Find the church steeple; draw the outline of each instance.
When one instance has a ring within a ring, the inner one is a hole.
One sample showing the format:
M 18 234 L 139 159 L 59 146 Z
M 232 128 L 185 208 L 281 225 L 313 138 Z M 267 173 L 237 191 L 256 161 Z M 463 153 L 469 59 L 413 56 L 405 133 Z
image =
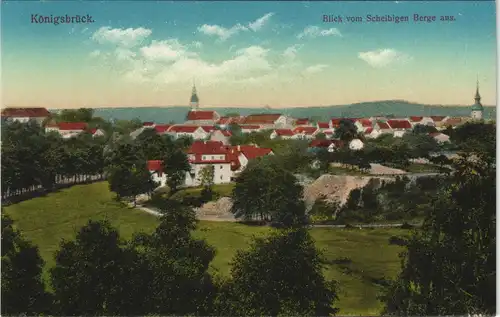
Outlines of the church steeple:
M 476 93 L 474 98 L 475 102 L 471 110 L 471 115 L 472 119 L 477 120 L 481 120 L 483 117 L 483 111 L 484 111 L 483 107 L 481 103 L 481 97 L 479 93 L 479 82 L 477 78 L 476 87 Z
M 479 82 L 477 79 L 476 92 L 475 96 L 474 100 L 475 98 L 475 103 L 481 105 L 481 101 L 480 103 L 481 97 L 479 93 Z
M 196 87 L 193 79 L 193 84 L 192 93 L 190 101 L 190 105 L 192 109 L 193 110 L 197 110 L 199 106 L 199 99 L 197 95 Z

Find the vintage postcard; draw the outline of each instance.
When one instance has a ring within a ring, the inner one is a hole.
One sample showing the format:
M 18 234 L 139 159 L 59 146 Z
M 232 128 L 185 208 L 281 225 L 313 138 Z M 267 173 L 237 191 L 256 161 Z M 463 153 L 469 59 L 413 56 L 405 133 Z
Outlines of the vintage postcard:
M 496 2 L 472 1 L 1 1 L 2 108 L 1 113 L 2 271 L 2 315 L 183 316 L 271 316 L 494 315 L 496 309 L 496 148 L 497 62 Z

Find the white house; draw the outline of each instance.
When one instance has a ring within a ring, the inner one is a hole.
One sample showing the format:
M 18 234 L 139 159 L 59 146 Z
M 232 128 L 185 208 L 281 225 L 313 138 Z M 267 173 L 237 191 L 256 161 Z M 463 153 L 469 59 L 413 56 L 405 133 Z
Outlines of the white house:
M 368 129 L 373 127 L 373 123 L 368 119 L 356 119 L 354 123 L 354 124 L 356 127 L 358 132 L 364 132 Z
M 349 149 L 354 151 L 363 149 L 364 145 L 364 143 L 359 139 L 353 139 L 349 144 Z
M 87 123 L 77 122 L 59 122 L 61 123 L 47 125 L 45 129 L 46 132 L 57 132 L 64 138 L 69 138 L 74 137 L 82 133 L 88 129 L 88 127 Z
M 367 138 L 369 138 L 374 139 L 379 137 L 382 133 L 380 129 L 369 128 L 364 132 L 364 136 Z
M 317 127 L 305 126 L 299 126 L 301 127 L 296 127 L 293 131 L 293 132 L 297 138 L 302 139 L 313 139 L 320 131 Z
M 173 125 L 168 129 L 167 134 L 171 135 L 175 138 L 186 137 L 190 137 L 194 139 L 195 140 L 202 140 L 207 138 L 209 134 L 205 131 L 202 127 L 194 125 Z
M 376 130 L 380 133 L 378 134 L 392 134 L 393 132 L 391 128 L 386 122 L 378 121 L 374 124 L 374 130 Z
M 408 121 L 411 123 L 412 127 L 413 127 L 419 124 L 422 125 L 429 125 L 434 126 L 434 122 L 432 118 L 431 117 L 419 116 L 410 116 L 409 118 L 408 116 Z
M 444 143 L 450 142 L 450 137 L 448 135 L 438 132 L 434 132 L 436 133 L 430 133 L 429 135 L 434 138 L 437 142 L 441 144 Z
M 91 129 L 90 132 L 91 133 L 93 137 L 100 137 L 105 135 L 105 134 L 104 130 L 98 128 L 96 129 Z
M 254 132 L 258 132 L 263 128 L 259 125 L 243 125 L 239 127 L 241 128 L 241 131 L 243 133 L 249 133 Z
M 1 116 L 2 120 L 15 121 L 25 123 L 30 121 L 34 121 L 41 125 L 45 119 L 46 119 L 50 116 L 50 112 L 45 108 L 12 108 L 8 107 L 1 111 Z
M 210 135 L 210 140 L 213 141 L 218 141 L 225 145 L 229 145 L 230 143 L 231 132 L 226 130 L 214 130 L 216 131 L 212 131 Z

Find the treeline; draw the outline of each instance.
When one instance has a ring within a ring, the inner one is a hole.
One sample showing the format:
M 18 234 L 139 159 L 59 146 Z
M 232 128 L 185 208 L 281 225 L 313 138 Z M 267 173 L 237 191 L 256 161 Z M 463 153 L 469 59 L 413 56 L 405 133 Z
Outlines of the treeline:
M 123 240 L 116 229 L 104 221 L 91 221 L 79 231 L 73 241 L 63 241 L 55 255 L 55 266 L 50 270 L 49 279 L 52 292 L 46 290 L 42 281 L 43 262 L 36 248 L 24 240 L 18 231 L 13 228 L 11 220 L 2 213 L 2 315 L 35 314 L 100 316 L 112 315 L 118 316 L 131 315 L 252 316 L 263 315 L 276 316 L 305 315 L 326 316 L 334 314 L 337 294 L 336 284 L 325 280 L 322 270 L 324 260 L 306 229 L 299 228 L 276 231 L 264 238 L 255 239 L 248 250 L 238 252 L 233 259 L 230 277 L 225 278 L 209 273 L 209 267 L 217 251 L 204 241 L 194 238 L 191 232 L 196 228 L 195 216 L 192 209 L 170 202 L 161 208 L 164 215 L 155 231 L 150 234 L 138 234 L 129 240 Z
M 97 178 L 102 178 L 104 171 L 104 161 L 103 152 L 107 139 L 100 137 L 95 138 L 89 133 L 83 133 L 76 138 L 64 139 L 56 132 L 46 133 L 44 129 L 34 122 L 22 123 L 15 122 L 2 125 L 2 143 L 1 152 L 2 160 L 1 169 L 2 198 L 5 199 L 9 197 L 39 190 L 49 191 L 59 184 L 77 183 Z

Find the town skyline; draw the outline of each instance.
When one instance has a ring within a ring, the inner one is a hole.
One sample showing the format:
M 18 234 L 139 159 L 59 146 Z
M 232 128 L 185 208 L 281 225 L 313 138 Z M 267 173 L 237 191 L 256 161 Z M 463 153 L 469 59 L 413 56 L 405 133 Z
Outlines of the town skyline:
M 268 106 L 274 109 L 305 107 L 322 107 L 388 100 L 399 100 L 428 105 L 471 106 L 478 81 L 484 106 L 496 105 L 496 65 L 495 2 L 447 2 L 431 3 L 399 2 L 363 3 L 363 7 L 356 3 L 332 2 L 328 3 L 312 2 L 261 3 L 131 2 L 2 2 L 3 101 L 4 106 L 13 107 L 39 106 L 54 109 L 89 107 L 95 108 L 188 106 L 193 80 L 197 87 L 201 108 L 258 108 Z M 451 22 L 415 23 L 322 23 L 321 16 L 327 14 L 346 16 L 385 15 L 410 16 L 416 12 L 422 15 L 453 16 L 458 20 Z M 42 16 L 70 16 L 85 13 L 91 15 L 94 23 L 82 24 L 49 24 L 31 23 L 33 13 Z

